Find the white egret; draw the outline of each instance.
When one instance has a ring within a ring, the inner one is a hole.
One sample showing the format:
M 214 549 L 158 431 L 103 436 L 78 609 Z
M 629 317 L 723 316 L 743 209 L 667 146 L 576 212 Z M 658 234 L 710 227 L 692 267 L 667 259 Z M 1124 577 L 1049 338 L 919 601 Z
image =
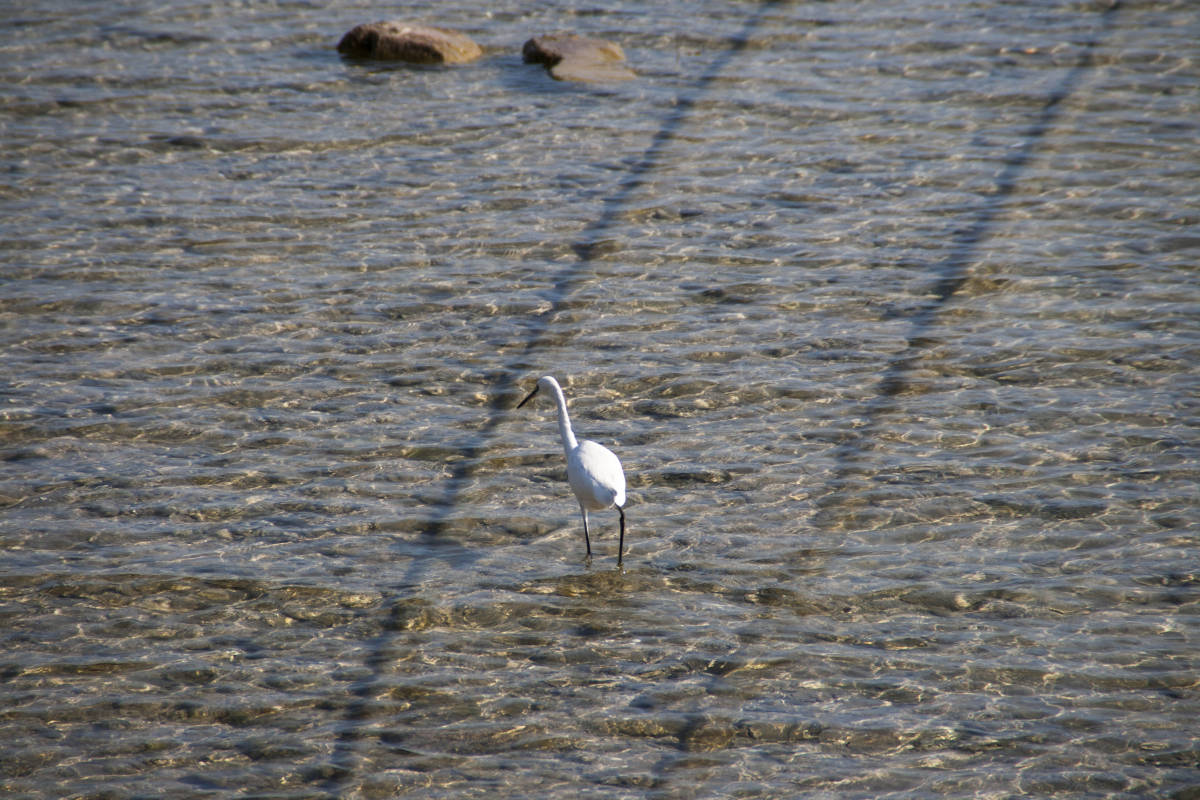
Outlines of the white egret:
M 551 376 L 540 377 L 532 391 L 516 407 L 521 408 L 542 389 L 553 396 L 557 404 L 559 431 L 566 457 L 569 483 L 581 507 L 587 556 L 591 556 L 590 541 L 588 533 L 588 510 L 596 511 L 615 506 L 620 514 L 620 535 L 617 567 L 622 566 L 625 519 L 623 508 L 626 501 L 625 478 L 619 459 L 612 451 L 593 441 L 577 439 L 571 426 L 564 394 L 558 382 Z

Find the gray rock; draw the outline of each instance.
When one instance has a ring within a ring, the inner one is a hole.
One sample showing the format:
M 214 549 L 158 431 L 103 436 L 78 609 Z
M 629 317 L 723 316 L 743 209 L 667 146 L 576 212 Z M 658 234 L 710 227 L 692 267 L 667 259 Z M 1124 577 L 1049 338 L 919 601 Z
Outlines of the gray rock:
M 460 32 L 431 26 L 400 21 L 381 21 L 357 26 L 345 34 L 337 46 L 338 52 L 351 57 L 402 61 L 421 64 L 459 64 L 473 61 L 482 55 L 482 50 L 471 38 Z
M 572 33 L 556 33 L 533 37 L 524 44 L 522 52 L 525 63 L 540 63 L 547 67 L 553 77 L 560 80 L 597 81 L 629 80 L 635 77 L 634 73 L 625 66 L 625 57 L 622 48 L 616 43 L 601 39 L 585 37 Z

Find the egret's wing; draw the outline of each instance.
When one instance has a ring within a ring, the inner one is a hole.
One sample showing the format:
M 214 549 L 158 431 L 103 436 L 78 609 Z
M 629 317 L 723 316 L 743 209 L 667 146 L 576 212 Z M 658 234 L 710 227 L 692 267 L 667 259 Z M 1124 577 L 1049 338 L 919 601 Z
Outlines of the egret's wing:
M 619 460 L 614 453 L 594 441 L 582 440 L 572 452 L 568 460 L 568 477 L 572 488 L 582 504 L 586 507 L 594 509 L 606 508 L 612 505 L 623 505 L 625 501 L 625 477 Z

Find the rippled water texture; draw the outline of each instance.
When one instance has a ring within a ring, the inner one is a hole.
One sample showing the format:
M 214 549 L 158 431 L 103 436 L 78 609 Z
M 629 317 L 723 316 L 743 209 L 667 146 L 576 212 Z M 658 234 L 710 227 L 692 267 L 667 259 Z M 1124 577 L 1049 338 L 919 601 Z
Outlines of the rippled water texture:
M 1200 17 L 1193 2 L 752 2 L 438 3 L 435 10 L 342 3 L 34 3 L 3 12 L 0 354 L 0 794 L 11 798 L 406 797 L 1198 797 L 1200 254 Z M 616 449 L 630 478 L 625 570 L 616 571 L 616 513 L 595 513 L 589 565 L 549 403 L 512 407 L 544 372 L 564 382 L 579 431 Z M 333 50 L 345 29 L 384 16 L 421 18 L 469 32 L 487 52 L 473 65 L 442 69 L 345 62 Z M 638 79 L 609 86 L 559 83 L 518 55 L 529 35 L 563 28 L 620 42 Z

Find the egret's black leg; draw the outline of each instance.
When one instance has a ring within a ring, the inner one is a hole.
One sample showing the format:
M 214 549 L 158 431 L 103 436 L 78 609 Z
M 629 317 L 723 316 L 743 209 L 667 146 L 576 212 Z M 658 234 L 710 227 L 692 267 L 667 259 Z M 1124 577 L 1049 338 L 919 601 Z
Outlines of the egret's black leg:
M 581 508 L 585 538 L 586 553 L 589 559 L 591 557 L 590 540 L 588 532 L 588 519 L 587 510 L 581 504 Z
M 617 506 L 620 517 L 620 533 L 619 544 L 618 567 L 622 566 L 623 558 L 623 543 L 625 532 L 625 515 L 622 507 Z

